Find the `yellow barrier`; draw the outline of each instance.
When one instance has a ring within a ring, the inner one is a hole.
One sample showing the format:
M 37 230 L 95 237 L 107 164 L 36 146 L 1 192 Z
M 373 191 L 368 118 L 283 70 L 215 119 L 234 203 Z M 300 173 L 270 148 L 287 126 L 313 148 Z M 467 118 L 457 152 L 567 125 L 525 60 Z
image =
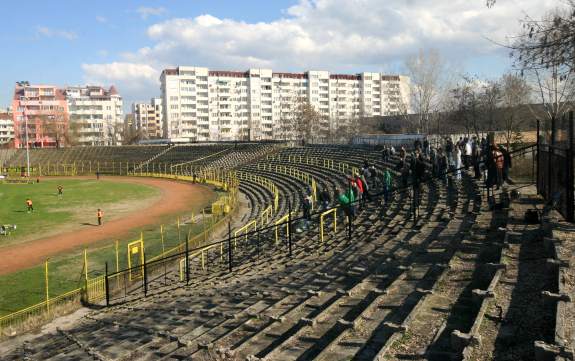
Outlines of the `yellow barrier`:
M 324 241 L 324 217 L 325 217 L 333 213 L 333 217 L 334 233 L 337 232 L 337 208 L 334 208 L 329 210 L 322 213 L 321 212 L 320 219 L 320 239 L 323 244 Z
M 254 220 L 245 225 L 234 232 L 234 249 L 236 248 L 238 235 L 242 233 L 245 234 L 245 241 L 247 241 L 247 235 L 249 231 L 249 229 L 253 227 L 253 232 L 257 231 L 257 222 L 258 221 Z
M 260 218 L 260 224 L 263 225 L 268 224 L 273 215 L 273 210 L 272 206 L 269 206 L 261 213 Z
M 275 223 L 275 243 L 277 244 L 279 241 L 279 226 L 280 228 L 285 221 L 286 234 L 289 238 L 290 231 L 288 221 L 290 217 L 289 213 L 278 219 Z M 292 212 L 292 217 L 294 214 L 294 212 Z
M 129 271 L 129 280 L 131 281 L 135 279 L 143 278 L 144 253 L 144 245 L 142 237 L 140 239 L 133 242 L 130 242 L 127 246 L 128 250 L 127 254 L 127 258 Z M 140 272 L 133 275 L 132 266 L 132 256 L 134 255 L 139 258 L 140 264 L 135 266 L 140 266 Z

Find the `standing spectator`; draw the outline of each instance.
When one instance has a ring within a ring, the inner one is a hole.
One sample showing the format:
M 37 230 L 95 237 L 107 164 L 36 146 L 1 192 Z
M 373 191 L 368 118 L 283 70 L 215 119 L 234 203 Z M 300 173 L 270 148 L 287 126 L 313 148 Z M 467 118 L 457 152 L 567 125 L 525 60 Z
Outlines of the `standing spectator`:
M 503 153 L 498 149 L 496 145 L 493 145 L 492 149 L 492 156 L 494 160 L 496 168 L 496 185 L 497 185 L 496 189 L 498 190 L 501 186 L 503 182 L 503 178 L 504 158 Z
M 432 175 L 435 177 L 439 176 L 438 175 L 437 152 L 435 148 L 431 148 L 430 153 L 430 160 L 432 167 Z
M 448 162 L 447 157 L 444 152 L 442 148 L 439 148 L 438 155 L 437 163 L 437 167 L 438 175 L 443 182 L 445 183 L 447 182 Z
M 500 145 L 500 152 L 502 153 L 504 161 L 502 178 L 504 182 L 509 182 L 509 170 L 512 166 L 512 158 L 510 152 L 502 145 Z
M 100 172 L 98 171 L 97 170 L 96 175 L 97 180 L 101 179 L 100 178 Z
M 100 227 L 103 223 L 103 211 L 100 209 L 98 209 L 97 212 L 97 218 L 98 224 Z
M 31 199 L 32 198 L 28 198 L 26 199 L 27 213 L 33 212 L 34 211 L 33 207 L 33 203 Z
M 462 178 L 461 172 L 462 164 L 462 154 L 461 149 L 460 147 L 456 147 L 455 152 L 455 166 L 456 180 L 461 180 Z
M 326 210 L 329 206 L 330 202 L 331 202 L 330 195 L 326 188 L 323 188 L 319 193 L 319 199 L 322 209 L 322 210 Z
M 361 209 L 364 207 L 365 203 L 365 196 L 364 198 L 365 187 L 359 175 L 357 174 L 356 173 L 354 180 L 357 190 L 357 198 L 359 201 L 359 208 Z
M 344 215 L 348 217 L 351 221 L 353 214 L 351 206 L 350 192 L 345 193 L 340 190 L 342 189 L 336 188 L 335 195 L 336 198 Z
M 309 225 L 311 220 L 312 197 L 310 193 L 309 192 L 308 195 L 304 197 L 302 204 L 303 216 L 302 224 L 302 228 L 306 230 L 309 229 Z M 298 232 L 301 232 L 301 229 L 299 229 Z
M 467 171 L 471 164 L 472 150 L 472 145 L 470 140 L 466 138 L 465 141 L 464 145 L 465 159 L 465 168 Z
M 391 199 L 391 195 L 393 190 L 392 188 L 393 182 L 391 173 L 388 168 L 386 168 L 383 174 L 383 178 L 382 182 L 383 184 L 384 200 L 387 205 Z
M 425 137 L 423 143 L 423 150 L 425 155 L 428 156 L 429 156 L 430 152 L 430 143 L 427 137 Z
M 451 168 L 454 162 L 453 159 L 453 154 L 454 146 L 452 141 L 451 138 L 447 138 L 445 146 L 445 151 L 449 168 Z

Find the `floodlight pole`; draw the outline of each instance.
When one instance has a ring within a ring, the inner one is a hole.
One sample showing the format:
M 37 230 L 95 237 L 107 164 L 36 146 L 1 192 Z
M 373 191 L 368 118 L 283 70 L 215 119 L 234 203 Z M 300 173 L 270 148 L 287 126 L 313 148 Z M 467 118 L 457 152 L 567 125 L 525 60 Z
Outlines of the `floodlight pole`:
M 26 150 L 27 170 L 27 177 L 30 178 L 30 166 L 29 147 L 28 127 L 28 117 L 26 113 L 26 108 L 24 108 L 23 112 L 25 123 L 26 146 Z

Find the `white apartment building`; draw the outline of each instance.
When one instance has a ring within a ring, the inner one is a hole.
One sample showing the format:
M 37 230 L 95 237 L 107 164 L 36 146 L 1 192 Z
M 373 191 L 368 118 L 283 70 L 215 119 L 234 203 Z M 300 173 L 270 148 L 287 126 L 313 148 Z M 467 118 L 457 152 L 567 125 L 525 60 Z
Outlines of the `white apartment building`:
M 164 125 L 164 137 L 171 139 L 185 139 L 194 141 L 293 139 L 294 133 L 286 125 L 294 115 L 294 109 L 303 102 L 309 102 L 321 116 L 320 129 L 330 133 L 342 125 L 358 118 L 396 114 L 409 107 L 409 78 L 402 76 L 366 72 L 354 75 L 331 74 L 326 71 L 309 71 L 305 73 L 278 73 L 268 69 L 251 69 L 245 72 L 227 71 L 211 71 L 206 68 L 181 66 L 175 69 L 165 69 L 161 76 Z
M 161 138 L 163 135 L 163 119 L 162 98 L 152 98 L 150 103 L 132 103 L 132 112 L 134 115 L 134 125 L 136 129 L 142 131 L 146 138 L 150 139 Z
M 14 139 L 14 124 L 12 114 L 8 113 L 0 113 L 0 144 L 8 143 Z
M 68 105 L 70 117 L 70 125 L 71 133 L 77 137 L 76 141 L 80 145 L 88 146 L 103 145 L 117 145 L 121 143 L 122 129 L 124 120 L 123 111 L 123 101 L 113 85 L 107 90 L 99 86 L 76 86 L 74 87 L 67 87 L 64 92 Z

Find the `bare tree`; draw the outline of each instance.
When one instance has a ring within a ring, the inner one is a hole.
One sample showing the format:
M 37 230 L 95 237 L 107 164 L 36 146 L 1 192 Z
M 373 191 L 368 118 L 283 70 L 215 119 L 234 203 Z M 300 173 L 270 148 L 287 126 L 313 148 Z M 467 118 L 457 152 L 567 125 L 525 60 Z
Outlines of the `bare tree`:
M 522 20 L 523 30 L 519 35 L 514 38 L 514 42 L 509 46 L 512 50 L 511 55 L 515 61 L 515 65 L 520 71 L 548 70 L 554 68 L 560 78 L 567 73 L 573 72 L 575 61 L 575 43 L 572 36 L 575 32 L 575 0 L 568 0 L 565 7 L 557 9 L 545 15 L 539 20 L 527 16 Z
M 528 78 L 534 90 L 537 99 L 543 106 L 543 115 L 532 108 L 535 116 L 544 120 L 544 128 L 550 131 L 553 119 L 559 119 L 562 115 L 571 110 L 575 99 L 575 76 L 572 72 L 568 72 L 562 75 L 559 74 L 558 67 L 553 65 L 549 70 L 545 69 L 536 69 L 532 70 Z
M 40 116 L 44 131 L 44 136 L 48 137 L 54 140 L 57 149 L 67 145 L 74 145 L 77 141 L 77 128 L 74 127 L 74 134 L 70 130 L 69 117 L 63 109 L 56 109 L 50 114 L 45 114 Z
M 501 80 L 502 110 L 502 123 L 505 132 L 504 135 L 507 149 L 514 145 L 522 142 L 521 124 L 524 120 L 519 116 L 521 107 L 530 103 L 531 89 L 525 80 L 519 76 L 510 73 L 502 76 Z
M 445 74 L 447 74 L 446 63 L 436 50 L 432 49 L 426 51 L 420 50 L 418 54 L 410 57 L 406 60 L 405 65 L 410 82 L 412 102 L 411 104 L 415 113 L 419 114 L 419 123 L 417 128 L 418 132 L 425 132 L 429 130 L 429 122 L 432 113 L 437 112 L 441 103 L 441 97 L 446 83 Z
M 321 114 L 316 110 L 312 104 L 304 100 L 299 100 L 295 110 L 295 134 L 297 134 L 299 139 L 303 139 L 306 143 L 312 140 L 314 136 L 320 136 L 320 128 Z

